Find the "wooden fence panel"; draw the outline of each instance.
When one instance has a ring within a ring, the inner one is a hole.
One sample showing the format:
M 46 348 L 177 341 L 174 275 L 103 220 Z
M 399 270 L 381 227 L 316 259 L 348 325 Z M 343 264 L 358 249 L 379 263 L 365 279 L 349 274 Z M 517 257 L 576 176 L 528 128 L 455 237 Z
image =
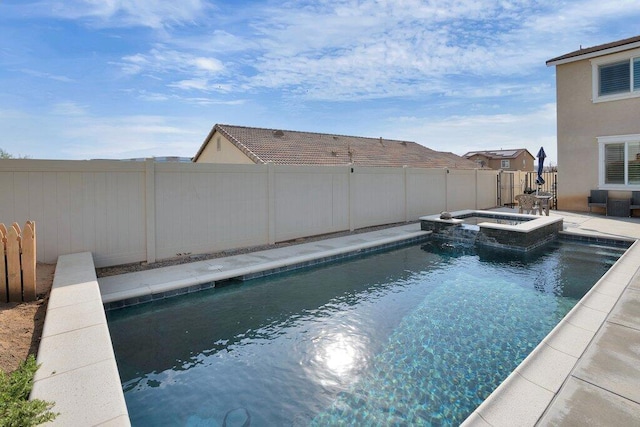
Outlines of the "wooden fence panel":
M 33 301 L 37 298 L 36 287 L 36 249 L 35 222 L 29 220 L 22 231 L 18 223 L 13 223 L 8 230 L 4 224 L 0 223 L 0 302 L 24 302 Z
M 23 296 L 23 301 L 35 301 L 37 296 L 36 289 L 36 251 L 35 228 L 35 223 L 31 221 L 27 221 L 22 234 L 22 247 L 21 260 L 22 274 Z
M 22 302 L 22 296 L 21 272 L 20 263 L 20 247 L 19 236 L 16 228 L 12 226 L 9 228 L 6 240 L 6 258 L 7 268 L 8 288 L 9 302 Z

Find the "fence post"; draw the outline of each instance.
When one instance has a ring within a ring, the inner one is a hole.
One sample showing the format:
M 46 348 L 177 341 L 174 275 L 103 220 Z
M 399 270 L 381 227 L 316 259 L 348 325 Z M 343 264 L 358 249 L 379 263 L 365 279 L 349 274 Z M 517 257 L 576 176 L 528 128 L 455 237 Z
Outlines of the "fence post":
M 22 302 L 22 287 L 21 280 L 20 257 L 20 248 L 19 235 L 14 222 L 14 225 L 9 228 L 6 240 L 6 256 L 7 264 L 8 292 L 9 302 Z
M 479 189 L 478 174 L 478 170 L 477 168 L 474 170 L 475 172 L 474 176 L 475 180 L 475 198 L 474 209 L 478 210 L 478 195 Z
M 445 211 L 449 211 L 448 200 L 449 196 L 448 191 L 448 179 L 449 169 L 447 168 L 445 168 L 445 183 L 444 187 L 445 193 Z
M 403 165 L 403 174 L 404 196 L 404 223 L 409 222 L 409 213 L 408 188 L 408 184 L 407 171 L 408 167 L 407 165 Z
M 276 199 L 275 178 L 275 166 L 272 162 L 267 163 L 268 185 L 267 191 L 268 209 L 268 244 L 274 244 L 276 241 L 276 220 L 275 216 L 276 208 L 275 197 Z
M 27 221 L 24 228 L 21 241 L 22 245 L 22 252 L 21 256 L 22 270 L 23 300 L 26 302 L 35 301 L 37 297 L 36 282 L 36 264 L 35 260 L 36 256 L 36 242 L 35 223 L 31 221 Z
M 354 231 L 355 227 L 354 210 L 355 203 L 354 202 L 355 192 L 355 188 L 354 169 L 353 164 L 349 164 L 347 167 L 348 179 L 348 211 L 349 231 Z
M 152 263 L 156 261 L 156 224 L 155 219 L 156 215 L 155 210 L 155 164 L 153 158 L 147 158 L 145 161 L 145 204 L 146 238 L 146 260 L 148 263 Z
M 4 224 L 0 223 L 0 303 L 8 302 L 7 276 L 5 259 L 6 253 L 5 247 L 6 243 L 6 233 L 7 231 Z

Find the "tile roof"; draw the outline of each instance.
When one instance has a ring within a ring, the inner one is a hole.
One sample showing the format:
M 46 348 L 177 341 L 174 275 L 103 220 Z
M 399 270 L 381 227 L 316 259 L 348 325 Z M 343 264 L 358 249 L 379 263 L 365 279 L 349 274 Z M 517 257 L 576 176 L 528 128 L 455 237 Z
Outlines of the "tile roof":
M 475 151 L 466 153 L 461 157 L 467 158 L 471 157 L 475 155 L 481 155 L 491 159 L 514 159 L 518 157 L 522 152 L 528 152 L 528 150 L 524 148 L 519 149 L 499 150 Z
M 317 133 L 216 124 L 194 158 L 195 162 L 216 131 L 221 133 L 256 163 L 268 163 L 294 165 L 345 165 L 350 163 L 360 166 L 377 166 L 400 167 L 405 165 L 411 167 L 438 168 L 475 169 L 477 165 L 471 161 L 449 152 L 441 152 L 430 149 L 415 142 Z
M 608 50 L 617 51 L 630 49 L 635 47 L 634 44 L 640 44 L 640 35 L 616 41 L 591 47 L 583 48 L 546 61 L 547 66 L 552 65 L 558 62 L 569 62 L 581 59 L 580 57 L 584 56 L 593 57 L 614 52 L 602 52 Z

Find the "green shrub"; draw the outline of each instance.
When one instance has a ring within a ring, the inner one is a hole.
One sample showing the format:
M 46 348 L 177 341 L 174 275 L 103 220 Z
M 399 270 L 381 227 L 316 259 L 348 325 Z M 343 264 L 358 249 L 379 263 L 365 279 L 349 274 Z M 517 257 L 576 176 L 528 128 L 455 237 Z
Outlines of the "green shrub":
M 55 403 L 38 400 L 29 400 L 29 395 L 33 386 L 33 377 L 39 366 L 37 365 L 34 355 L 29 355 L 26 361 L 22 362 L 17 370 L 9 376 L 0 370 L 0 427 L 26 427 L 35 426 L 52 420 L 59 414 L 49 411 Z

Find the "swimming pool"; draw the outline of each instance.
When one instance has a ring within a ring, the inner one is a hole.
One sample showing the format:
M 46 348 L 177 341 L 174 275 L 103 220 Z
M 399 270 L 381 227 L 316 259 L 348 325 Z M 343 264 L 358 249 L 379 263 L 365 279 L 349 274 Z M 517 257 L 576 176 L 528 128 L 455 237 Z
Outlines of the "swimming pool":
M 556 241 L 530 253 L 496 253 L 468 246 L 434 241 L 352 260 L 236 284 L 186 296 L 108 312 L 109 325 L 131 420 L 134 425 L 222 425 L 227 416 L 227 425 L 240 425 L 249 416 L 252 425 L 403 424 L 460 424 L 526 356 L 622 253 L 623 249 Z

